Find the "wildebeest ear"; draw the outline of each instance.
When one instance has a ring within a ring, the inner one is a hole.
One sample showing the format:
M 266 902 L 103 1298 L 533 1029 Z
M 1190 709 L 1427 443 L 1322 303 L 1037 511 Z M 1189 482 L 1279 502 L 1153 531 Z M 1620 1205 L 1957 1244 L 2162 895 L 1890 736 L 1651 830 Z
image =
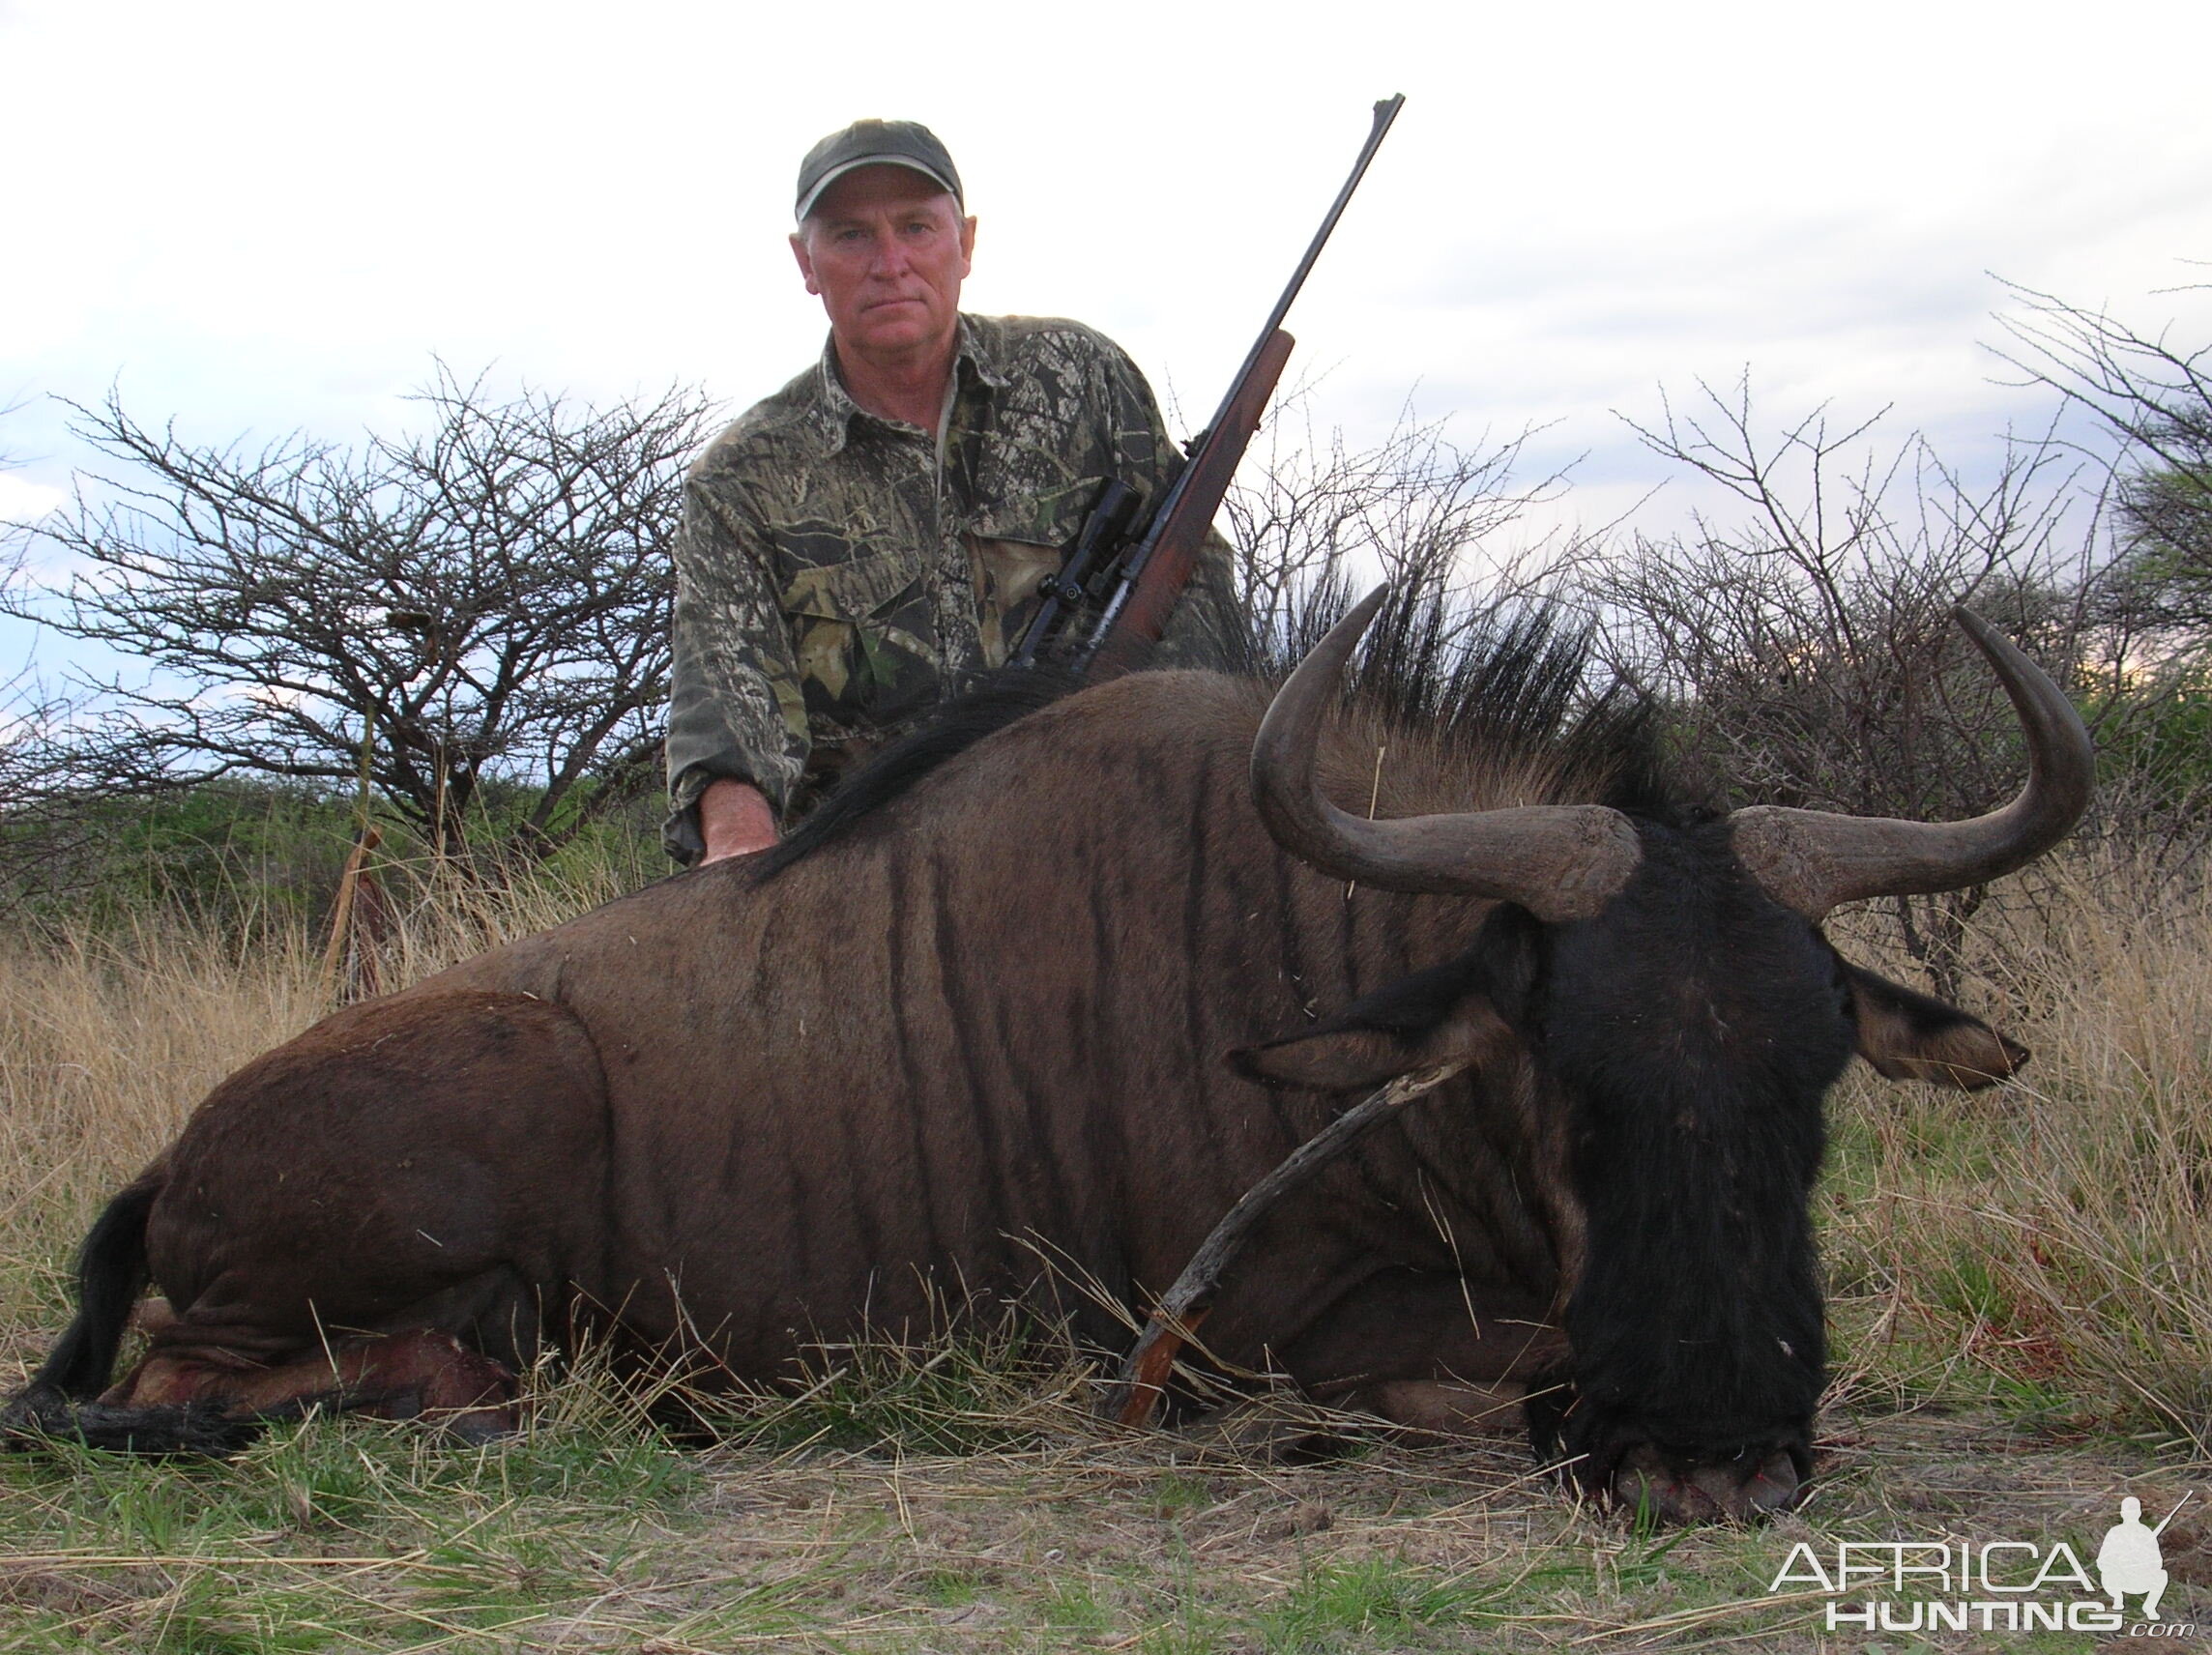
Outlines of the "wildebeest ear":
M 1894 1080 L 1922 1080 L 1972 1091 L 2011 1076 L 2028 1060 L 2030 1051 L 1963 1010 L 1845 962 L 1856 1015 L 1858 1051 L 1881 1075 Z
M 1489 973 L 1476 948 L 1449 963 L 1404 977 L 1363 998 L 1302 1033 L 1228 1053 L 1228 1063 L 1245 1078 L 1272 1085 L 1329 1090 L 1379 1086 L 1399 1075 L 1445 1061 L 1473 1061 L 1514 1036 L 1491 1001 Z

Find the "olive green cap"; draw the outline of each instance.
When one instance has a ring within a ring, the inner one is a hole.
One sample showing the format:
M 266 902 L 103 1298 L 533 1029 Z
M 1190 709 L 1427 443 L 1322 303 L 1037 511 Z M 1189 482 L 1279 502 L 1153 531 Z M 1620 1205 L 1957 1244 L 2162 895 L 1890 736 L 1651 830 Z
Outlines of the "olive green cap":
M 927 128 L 917 122 L 864 118 L 820 140 L 807 153 L 800 167 L 795 217 L 802 222 L 825 190 L 837 179 L 859 167 L 878 164 L 901 165 L 925 175 L 952 196 L 965 210 L 960 177 L 944 144 Z

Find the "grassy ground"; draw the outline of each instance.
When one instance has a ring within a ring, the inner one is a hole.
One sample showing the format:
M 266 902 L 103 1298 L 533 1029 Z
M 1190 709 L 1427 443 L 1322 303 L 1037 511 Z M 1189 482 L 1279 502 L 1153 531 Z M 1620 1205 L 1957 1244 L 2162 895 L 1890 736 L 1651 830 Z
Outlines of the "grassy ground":
M 565 1648 L 677 1652 L 746 1649 L 1279 1651 L 1829 1647 L 1805 1591 L 1765 1592 L 1794 1542 L 1950 1534 L 2066 1538 L 2088 1557 L 2124 1487 L 2160 1513 L 2181 1495 L 2186 1476 L 2087 1454 L 1986 1421 L 1897 1416 L 1854 1424 L 1826 1447 L 1821 1488 L 1808 1510 L 1763 1529 L 1648 1533 L 1578 1508 L 1530 1477 L 1525 1454 L 1512 1442 L 1417 1450 L 1377 1445 L 1324 1466 L 1281 1466 L 1250 1453 L 1164 1436 L 1114 1441 L 1085 1427 L 966 1456 L 734 1446 L 685 1450 L 607 1423 L 538 1423 L 526 1441 L 479 1454 L 442 1450 L 392 1426 L 310 1424 L 221 1467 L 18 1460 L 3 1471 L 11 1558 L 0 1570 L 0 1648 L 212 1651 Z M 2167 1534 L 2172 1619 L 2211 1606 L 2212 1558 L 2178 1524 Z M 2081 1636 L 1996 1636 L 1987 1647 L 2081 1648 Z
M 2040 1052 L 2023 1084 L 1974 1099 L 1855 1077 L 1836 1098 L 1837 1144 L 1822 1207 L 1839 1358 L 1817 1491 L 1806 1509 L 1763 1529 L 1651 1534 L 1569 1502 L 1507 1437 L 1427 1449 L 1368 1437 L 1324 1463 L 1291 1465 L 1270 1448 L 1303 1430 L 1279 1408 L 1203 1433 L 1117 1435 L 1091 1420 L 1082 1371 L 1052 1346 L 952 1340 L 922 1353 L 830 1352 L 814 1392 L 735 1411 L 708 1446 L 670 1442 L 602 1373 L 541 1376 L 527 1437 L 483 1453 L 442 1448 L 409 1428 L 322 1420 L 280 1431 L 229 1466 L 135 1465 L 86 1454 L 0 1455 L 0 1650 L 610 1649 L 629 1651 L 1125 1649 L 1165 1655 L 1343 1649 L 2090 1647 L 2085 1634 L 1824 1635 L 1818 1601 L 1764 1590 L 1798 1539 L 2067 1540 L 2086 1558 L 2129 1491 L 2155 1516 L 2193 1490 L 2197 1500 L 2166 1535 L 2169 1623 L 2212 1613 L 2204 1186 L 2212 1123 L 2212 915 L 2127 912 L 2112 882 L 2083 877 L 2051 924 L 2013 923 L 1988 961 L 1990 1008 Z M 319 951 L 305 944 L 240 952 L 210 937 L 151 921 L 129 935 L 69 946 L 0 945 L 0 1384 L 12 1387 L 63 1321 L 63 1266 L 100 1201 L 162 1144 L 210 1083 L 320 1012 Z M 495 912 L 460 902 L 419 916 L 398 943 L 402 975 L 599 894 L 570 886 Z

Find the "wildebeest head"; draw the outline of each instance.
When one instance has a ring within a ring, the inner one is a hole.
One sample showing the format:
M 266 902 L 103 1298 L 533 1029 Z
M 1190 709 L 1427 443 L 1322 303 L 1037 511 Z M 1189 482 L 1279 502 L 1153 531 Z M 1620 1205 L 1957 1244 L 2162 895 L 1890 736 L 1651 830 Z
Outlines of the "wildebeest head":
M 1335 629 L 1280 690 L 1256 741 L 1252 775 L 1260 810 L 1278 842 L 1329 874 L 1390 889 L 1493 898 L 1473 943 L 1457 958 L 1379 990 L 1305 1033 L 1235 1054 L 1245 1074 L 1284 1085 L 1352 1089 L 1444 1060 L 1480 1060 L 1525 1052 L 1549 1106 L 1566 1111 L 1569 1176 L 1586 1226 L 1565 1315 L 1568 1369 L 1528 1407 L 1539 1452 L 1568 1456 L 1586 1487 L 1680 1519 L 1752 1515 L 1791 1504 L 1808 1475 L 1811 1421 L 1824 1379 L 1823 1316 L 1807 1209 L 1823 1145 L 1821 1100 L 1855 1051 L 1885 1075 L 1978 1089 L 2013 1073 L 2028 1054 L 1967 1014 L 1850 965 L 1828 944 L 1818 923 L 1835 904 L 1863 897 L 1961 888 L 2019 867 L 2056 844 L 2087 806 L 2092 755 L 2079 717 L 2046 676 L 1968 611 L 1956 616 L 1995 670 L 2029 734 L 2030 779 L 2010 806 L 1971 822 L 1933 825 L 1761 806 L 1661 820 L 1598 805 L 1543 805 L 1382 821 L 1348 816 L 1322 797 L 1315 779 L 1316 740 L 1344 664 L 1384 594 L 1377 593 Z

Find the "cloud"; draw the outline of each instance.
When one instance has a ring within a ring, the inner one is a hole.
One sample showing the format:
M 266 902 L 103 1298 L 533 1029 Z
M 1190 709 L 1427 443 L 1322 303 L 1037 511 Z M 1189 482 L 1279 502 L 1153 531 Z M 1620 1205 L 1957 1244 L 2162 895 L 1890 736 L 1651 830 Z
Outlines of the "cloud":
M 0 472 L 0 523 L 34 523 L 60 507 L 68 497 L 64 489 Z
M 781 246 L 797 157 L 815 136 L 863 112 L 931 120 L 955 151 L 983 221 L 975 307 L 1082 316 L 1118 337 L 1198 419 L 1212 406 L 1365 132 L 1371 100 L 1403 89 L 1410 103 L 1293 318 L 1295 372 L 1322 372 L 1316 418 L 1371 437 L 1406 401 L 1502 434 L 1548 422 L 1544 455 L 1590 454 L 1601 515 L 1665 477 L 1613 414 L 1654 415 L 1658 387 L 1732 381 L 1747 363 L 1776 410 L 1876 411 L 1972 446 L 2040 415 L 1984 350 L 2006 296 L 1988 272 L 2212 337 L 2212 305 L 2152 290 L 2194 278 L 2212 133 L 2194 100 L 2149 89 L 2142 64 L 2212 58 L 2212 8 L 2116 3 L 2085 30 L 2076 10 L 2031 0 L 1995 12 L 1873 0 L 1850 14 L 1703 1 L 1506 9 L 1374 1 L 1351 19 L 1340 10 L 1132 4 L 1104 28 L 1085 10 L 954 4 L 934 13 L 859 0 L 835 15 L 706 4 L 384 5 L 372 15 L 277 4 L 31 1 L 0 12 L 0 143 L 17 158 L 0 213 L 21 237 L 0 271 L 0 386 L 94 401 L 118 381 L 133 413 L 209 442 L 306 428 L 337 441 L 393 423 L 435 355 L 600 398 L 690 379 L 742 406 L 813 360 L 823 328 Z M 41 425 L 44 489 L 85 456 Z

